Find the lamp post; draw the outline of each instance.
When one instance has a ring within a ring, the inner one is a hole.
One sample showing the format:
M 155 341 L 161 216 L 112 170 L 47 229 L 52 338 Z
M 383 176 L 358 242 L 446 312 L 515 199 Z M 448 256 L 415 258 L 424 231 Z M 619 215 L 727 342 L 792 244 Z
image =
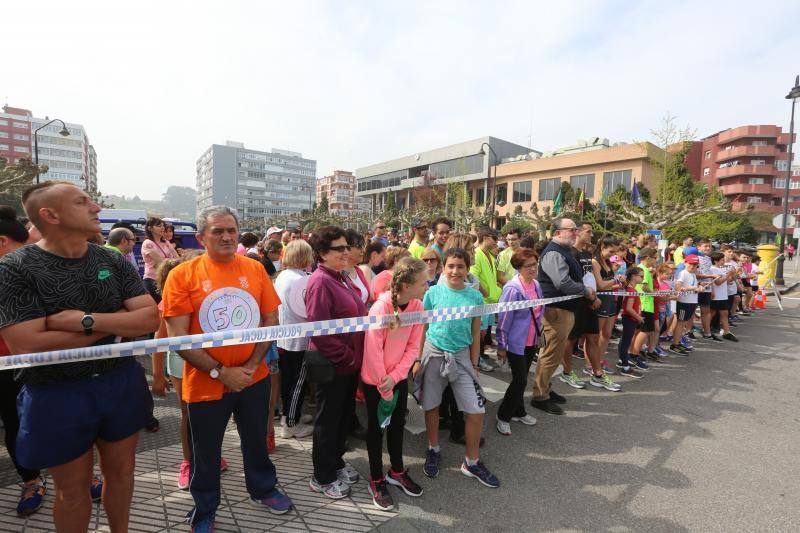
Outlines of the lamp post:
M 788 174 L 785 185 L 783 200 L 783 218 L 779 250 L 779 256 L 777 261 L 775 281 L 776 285 L 784 285 L 784 280 L 783 276 L 785 259 L 784 254 L 785 249 L 789 207 L 788 205 L 790 185 L 792 174 L 791 170 L 793 155 L 794 119 L 796 99 L 800 97 L 800 76 L 796 76 L 794 88 L 793 87 L 785 98 L 792 100 L 790 124 L 790 132 L 788 152 Z
M 54 122 L 60 122 L 62 125 L 62 130 L 58 133 L 65 137 L 69 136 L 70 134 L 65 124 L 62 120 L 58 119 L 53 119 L 46 123 L 41 126 L 34 131 L 34 148 L 35 164 L 37 168 L 36 173 L 36 183 L 38 184 L 40 181 L 39 163 L 38 142 L 38 132 L 42 129 Z M 44 118 L 47 120 L 47 117 Z
M 489 143 L 483 141 L 479 153 L 481 155 L 486 155 L 486 152 L 483 147 L 486 146 L 494 157 L 495 164 L 494 175 L 491 186 L 491 193 L 490 216 L 492 217 L 490 220 L 490 226 L 494 218 L 494 213 L 496 190 L 495 192 L 496 184 L 496 166 L 498 162 L 498 158 L 496 153 L 492 148 Z M 490 161 L 487 167 L 487 174 L 485 191 L 486 189 L 487 191 L 490 178 L 490 175 L 492 166 Z M 484 201 L 486 205 L 489 202 L 488 193 Z

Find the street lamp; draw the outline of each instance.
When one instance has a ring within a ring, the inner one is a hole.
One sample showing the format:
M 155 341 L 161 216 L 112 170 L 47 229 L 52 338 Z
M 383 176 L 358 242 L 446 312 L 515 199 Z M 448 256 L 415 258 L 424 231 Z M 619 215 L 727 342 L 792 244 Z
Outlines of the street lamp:
M 37 168 L 36 179 L 37 185 L 40 181 L 38 144 L 38 132 L 42 129 L 54 122 L 59 122 L 62 124 L 62 128 L 59 134 L 65 137 L 69 136 L 70 134 L 65 124 L 62 120 L 58 119 L 53 119 L 46 123 L 41 126 L 34 131 L 35 157 L 35 163 Z M 47 117 L 44 118 L 47 120 Z
M 785 98 L 792 100 L 790 127 L 790 134 L 788 152 L 788 174 L 785 185 L 783 201 L 783 218 L 778 260 L 776 267 L 776 274 L 775 281 L 776 285 L 784 285 L 783 275 L 785 258 L 784 254 L 786 238 L 788 218 L 788 204 L 790 185 L 792 174 L 791 168 L 793 156 L 792 153 L 794 133 L 794 119 L 796 99 L 800 97 L 800 76 L 796 76 L 795 84 L 789 93 Z
M 494 170 L 494 174 L 491 187 L 491 207 L 490 215 L 492 218 L 490 221 L 490 225 L 494 218 L 494 213 L 496 190 L 495 192 L 496 184 L 496 166 L 499 161 L 496 153 L 492 148 L 489 143 L 483 141 L 479 153 L 481 155 L 486 155 L 486 152 L 483 147 L 486 146 L 494 157 L 495 165 Z M 485 191 L 488 187 L 490 178 L 490 174 L 492 166 L 491 163 L 487 166 L 487 174 Z M 484 200 L 485 204 L 489 202 L 488 194 Z

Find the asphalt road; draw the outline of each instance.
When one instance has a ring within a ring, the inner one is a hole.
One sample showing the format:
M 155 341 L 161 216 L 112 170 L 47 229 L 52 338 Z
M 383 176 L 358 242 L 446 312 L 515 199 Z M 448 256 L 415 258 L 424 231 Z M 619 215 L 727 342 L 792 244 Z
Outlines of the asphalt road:
M 640 381 L 620 379 L 624 391 L 613 393 L 596 389 L 576 391 L 558 382 L 555 389 L 569 397 L 567 416 L 557 417 L 529 409 L 540 422 L 532 428 L 514 424 L 512 437 L 500 436 L 493 423 L 498 403 L 490 404 L 484 431 L 487 441 L 481 457 L 503 482 L 501 489 L 487 489 L 457 470 L 464 449 L 443 439 L 443 472 L 435 481 L 423 477 L 421 470 L 425 446 L 424 435 L 406 435 L 407 466 L 426 491 L 422 498 L 412 499 L 395 493 L 401 514 L 380 528 L 386 531 L 640 531 L 657 532 L 704 531 L 798 531 L 800 522 L 800 473 L 798 400 L 800 300 L 786 300 L 784 313 L 773 307 L 745 320 L 736 332 L 742 343 L 709 344 L 697 341 L 695 354 L 688 358 L 674 357 Z M 365 453 L 359 448 L 349 458 L 361 472 L 368 472 Z

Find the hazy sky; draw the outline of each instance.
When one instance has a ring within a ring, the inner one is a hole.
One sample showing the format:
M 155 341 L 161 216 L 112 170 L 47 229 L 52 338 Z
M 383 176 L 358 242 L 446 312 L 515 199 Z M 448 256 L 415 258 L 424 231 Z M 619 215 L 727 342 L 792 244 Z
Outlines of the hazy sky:
M 84 125 L 98 153 L 100 191 L 157 199 L 169 184 L 195 186 L 195 161 L 210 144 L 238 140 L 255 149 L 286 148 L 317 160 L 319 176 L 488 135 L 548 150 L 594 135 L 617 141 L 643 140 L 668 109 L 703 136 L 740 124 L 779 124 L 788 129 L 790 106 L 784 98 L 800 68 L 800 2 L 742 1 L 619 1 L 371 2 L 162 1 L 114 2 L 6 1 L 1 8 L 5 49 L 0 96 L 8 104 Z

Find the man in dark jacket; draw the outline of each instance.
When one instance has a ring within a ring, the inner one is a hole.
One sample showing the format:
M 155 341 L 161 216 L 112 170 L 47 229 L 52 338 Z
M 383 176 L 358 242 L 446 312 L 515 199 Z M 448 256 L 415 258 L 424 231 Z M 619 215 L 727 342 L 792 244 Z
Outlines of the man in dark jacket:
M 551 414 L 563 415 L 563 410 L 558 404 L 567 402 L 563 397 L 550 390 L 550 380 L 562 360 L 569 335 L 575 323 L 575 311 L 582 303 L 580 298 L 547 304 L 543 319 L 543 329 L 546 345 L 539 355 L 535 376 L 532 406 Z M 537 279 L 541 287 L 544 298 L 574 295 L 583 295 L 592 303 L 596 298 L 594 289 L 587 287 L 582 283 L 583 271 L 573 255 L 572 248 L 575 242 L 577 227 L 573 220 L 566 218 L 559 218 L 554 221 L 552 230 L 553 234 L 552 240 L 544 250 L 540 260 Z

